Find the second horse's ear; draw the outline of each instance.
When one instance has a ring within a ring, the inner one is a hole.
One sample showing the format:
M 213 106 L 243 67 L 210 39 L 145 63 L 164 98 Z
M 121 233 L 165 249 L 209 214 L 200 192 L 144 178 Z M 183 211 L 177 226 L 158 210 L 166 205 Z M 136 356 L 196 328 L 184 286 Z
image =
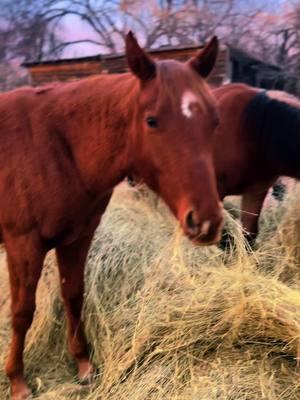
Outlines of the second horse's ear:
M 135 37 L 131 31 L 126 35 L 126 42 L 125 40 L 126 48 L 126 56 L 128 65 L 133 74 L 137 76 L 141 81 L 146 81 L 155 78 L 156 74 L 156 66 L 154 61 L 139 45 Z
M 215 35 L 210 41 L 195 57 L 191 58 L 188 62 L 190 66 L 204 78 L 207 78 L 213 69 L 217 58 L 219 46 L 219 40 Z

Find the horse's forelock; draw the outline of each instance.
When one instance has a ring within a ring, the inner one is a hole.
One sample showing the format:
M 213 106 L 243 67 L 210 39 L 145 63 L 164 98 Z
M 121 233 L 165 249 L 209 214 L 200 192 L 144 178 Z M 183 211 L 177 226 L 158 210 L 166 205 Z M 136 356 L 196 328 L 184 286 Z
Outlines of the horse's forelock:
M 198 79 L 194 72 L 187 69 L 185 65 L 176 61 L 170 60 L 162 61 L 157 62 L 159 96 L 167 97 L 168 99 L 174 107 L 178 107 L 178 104 L 182 109 L 182 104 L 186 102 L 187 98 L 194 102 L 196 102 L 206 111 L 215 105 L 215 99 L 213 94 L 206 82 L 201 78 Z

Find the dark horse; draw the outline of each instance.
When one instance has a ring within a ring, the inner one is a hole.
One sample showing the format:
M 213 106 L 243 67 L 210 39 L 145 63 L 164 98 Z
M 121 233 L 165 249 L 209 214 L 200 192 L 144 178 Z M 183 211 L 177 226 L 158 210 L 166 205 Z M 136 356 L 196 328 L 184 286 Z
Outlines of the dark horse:
M 12 310 L 12 341 L 6 365 L 6 372 L 10 380 L 13 400 L 26 399 L 31 393 L 25 381 L 23 373 L 23 351 L 25 338 L 33 318 L 35 307 L 35 294 L 45 255 L 51 249 L 55 247 L 60 275 L 62 294 L 68 322 L 68 338 L 70 351 L 76 360 L 80 380 L 88 380 L 93 370 L 89 360 L 81 315 L 84 285 L 84 265 L 93 234 L 109 201 L 114 187 L 132 171 L 136 171 L 151 188 L 164 199 L 180 222 L 185 233 L 199 244 L 211 244 L 219 240 L 222 226 L 222 211 L 216 187 L 212 155 L 214 131 L 218 120 L 214 98 L 204 80 L 214 67 L 219 43 L 215 37 L 201 52 L 186 63 L 167 60 L 155 62 L 139 46 L 130 32 L 126 39 L 126 56 L 132 73 L 93 77 L 80 81 L 40 88 L 24 88 L 0 95 L 0 185 L 1 197 L 0 220 L 1 236 L 6 248 L 11 290 Z
M 215 135 L 214 163 L 217 176 L 218 191 L 222 200 L 229 195 L 242 195 L 241 220 L 246 232 L 246 236 L 250 244 L 253 245 L 258 233 L 258 222 L 263 203 L 270 188 L 280 176 L 287 176 L 300 179 L 300 100 L 284 92 L 276 91 L 264 91 L 241 84 L 230 84 L 214 90 L 217 102 L 220 118 L 220 123 Z

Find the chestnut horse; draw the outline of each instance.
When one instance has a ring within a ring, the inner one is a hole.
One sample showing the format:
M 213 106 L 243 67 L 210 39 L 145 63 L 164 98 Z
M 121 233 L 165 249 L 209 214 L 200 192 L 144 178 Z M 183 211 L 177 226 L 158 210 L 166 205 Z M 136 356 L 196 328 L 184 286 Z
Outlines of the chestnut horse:
M 266 196 L 270 188 L 280 176 L 287 176 L 300 179 L 300 159 L 299 155 L 300 137 L 300 100 L 284 92 L 276 91 L 265 91 L 242 84 L 230 84 L 214 90 L 214 94 L 216 98 L 220 117 L 220 124 L 216 131 L 214 153 L 214 162 L 217 179 L 218 191 L 222 201 L 227 195 L 242 195 L 241 219 L 249 244 L 253 245 L 258 233 L 258 225 L 260 213 Z
M 265 91 L 242 84 L 229 84 L 213 90 L 217 103 L 220 123 L 216 130 L 214 146 L 214 165 L 216 174 L 218 191 L 221 200 L 230 195 L 242 195 L 241 220 L 245 230 L 245 235 L 250 245 L 253 245 L 258 233 L 258 222 L 264 200 L 270 188 L 280 176 L 287 176 L 300 179 L 300 159 L 299 155 L 300 137 L 300 100 L 284 92 L 274 91 Z M 225 247 L 229 238 L 226 231 L 220 244 Z M 133 176 L 128 179 L 141 180 L 140 176 Z
M 32 322 L 35 309 L 35 294 L 45 256 L 50 249 L 55 248 L 60 275 L 62 295 L 68 322 L 68 336 L 69 348 L 76 361 L 79 379 L 86 382 L 92 374 L 92 366 L 89 360 L 81 315 L 84 285 L 84 264 L 94 232 L 109 202 L 113 189 L 131 171 L 137 171 L 144 181 L 163 198 L 180 222 L 185 233 L 199 244 L 212 244 L 220 239 L 222 224 L 222 211 L 216 187 L 212 155 L 214 131 L 218 120 L 214 98 L 204 80 L 213 68 L 218 50 L 218 42 L 215 37 L 201 52 L 186 63 L 167 60 L 156 62 L 140 48 L 133 35 L 129 33 L 126 38 L 126 54 L 131 73 L 92 77 L 79 81 L 39 88 L 23 88 L 0 95 L 0 185 L 1 197 L 0 220 L 1 236 L 6 249 L 10 280 L 12 308 L 12 340 L 6 365 L 6 372 L 10 380 L 12 399 L 19 400 L 27 398 L 31 393 L 25 381 L 23 373 L 23 351 L 26 334 Z

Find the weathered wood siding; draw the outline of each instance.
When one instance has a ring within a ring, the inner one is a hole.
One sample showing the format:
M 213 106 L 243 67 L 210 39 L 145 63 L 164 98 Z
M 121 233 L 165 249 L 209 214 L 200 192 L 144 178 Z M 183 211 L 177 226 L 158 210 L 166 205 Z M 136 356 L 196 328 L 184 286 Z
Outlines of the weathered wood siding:
M 51 82 L 58 81 L 67 81 L 71 80 L 78 79 L 92 75 L 101 73 L 102 68 L 101 64 L 98 59 L 94 61 L 82 62 L 69 62 L 57 64 L 46 64 L 36 65 L 28 68 L 30 76 L 30 83 L 35 86 Z
M 59 60 L 51 62 L 25 64 L 25 67 L 29 69 L 30 83 L 35 86 L 57 81 L 69 81 L 101 73 L 121 73 L 128 70 L 125 58 L 122 54 L 117 56 L 98 56 L 79 59 L 63 60 Z M 185 61 L 195 54 L 201 48 L 194 48 L 162 49 L 151 51 L 151 55 L 155 58 L 160 59 L 175 59 L 181 61 Z M 218 60 L 209 80 L 212 85 L 217 86 L 221 85 L 227 76 L 228 60 L 228 48 L 222 48 L 219 53 Z

